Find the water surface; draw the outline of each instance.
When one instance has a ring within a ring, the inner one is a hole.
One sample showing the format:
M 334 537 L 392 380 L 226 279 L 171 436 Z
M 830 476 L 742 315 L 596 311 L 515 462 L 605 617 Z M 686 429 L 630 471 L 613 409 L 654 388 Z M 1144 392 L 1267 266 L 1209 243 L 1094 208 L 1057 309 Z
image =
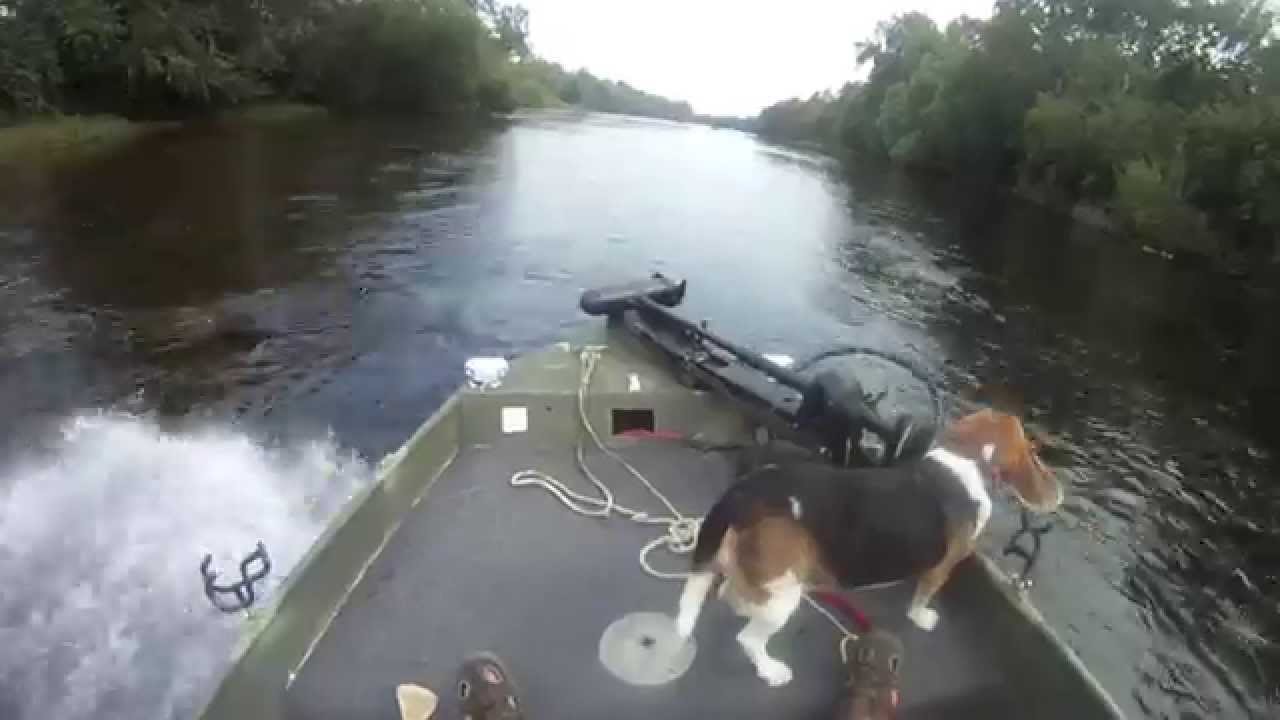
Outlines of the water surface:
M 367 463 L 399 445 L 456 385 L 466 356 L 517 352 L 564 338 L 586 321 L 575 308 L 580 289 L 658 270 L 692 280 L 685 312 L 758 349 L 803 354 L 851 342 L 916 354 L 958 396 L 990 383 L 1006 387 L 1051 441 L 1049 458 L 1070 482 L 1069 498 L 1038 573 L 1034 599 L 1120 702 L 1136 717 L 1268 717 L 1280 702 L 1280 496 L 1274 484 L 1276 437 L 1269 420 L 1280 344 L 1276 293 L 1144 254 L 1002 197 L 878 173 L 850 177 L 826 160 L 760 143 L 737 132 L 615 117 L 563 115 L 524 116 L 503 127 L 449 131 L 407 122 L 313 121 L 265 128 L 214 124 L 158 133 L 81 167 L 0 180 L 0 481 L 0 633 L 10 639 L 0 664 L 0 712 L 13 717 L 162 717 L 187 715 L 207 691 L 236 623 L 205 610 L 194 567 L 205 550 L 230 554 L 264 534 L 293 557 L 337 503 L 368 478 Z M 1006 511 L 992 535 L 1010 526 Z

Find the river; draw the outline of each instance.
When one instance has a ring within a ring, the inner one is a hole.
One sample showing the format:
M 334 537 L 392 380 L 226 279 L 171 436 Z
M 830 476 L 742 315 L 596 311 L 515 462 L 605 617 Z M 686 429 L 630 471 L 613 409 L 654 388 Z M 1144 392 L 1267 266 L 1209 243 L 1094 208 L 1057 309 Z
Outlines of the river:
M 284 567 L 297 560 L 328 517 L 457 385 L 466 356 L 518 352 L 563 338 L 586 321 L 575 305 L 582 288 L 658 271 L 691 279 L 684 312 L 755 348 L 801 355 L 852 342 L 914 353 L 958 396 L 992 384 L 1017 397 L 1050 442 L 1047 458 L 1069 482 L 1069 495 L 1036 576 L 1035 601 L 1132 717 L 1274 717 L 1280 704 L 1280 504 L 1272 402 L 1280 391 L 1280 297 L 1272 286 L 1213 276 L 1191 262 L 1145 254 L 1031 207 L 954 183 L 923 183 L 885 172 L 851 176 L 825 159 L 768 145 L 733 131 L 617 117 L 558 113 L 524 116 L 492 128 L 449 131 L 404 121 L 358 122 L 319 117 L 280 125 L 206 124 L 157 132 L 78 166 L 0 178 L 0 564 L 0 718 L 185 718 L 207 694 L 234 641 L 237 622 L 206 609 L 195 567 L 205 551 L 225 560 L 264 538 Z

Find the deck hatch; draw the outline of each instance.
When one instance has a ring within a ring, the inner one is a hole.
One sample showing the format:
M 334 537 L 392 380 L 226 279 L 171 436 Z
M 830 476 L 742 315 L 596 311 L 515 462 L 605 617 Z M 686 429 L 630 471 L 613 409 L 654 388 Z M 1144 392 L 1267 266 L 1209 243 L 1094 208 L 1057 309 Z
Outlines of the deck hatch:
M 633 431 L 642 431 L 653 432 L 655 428 L 654 413 L 653 409 L 632 409 L 614 408 L 611 413 L 612 435 L 618 435 Z

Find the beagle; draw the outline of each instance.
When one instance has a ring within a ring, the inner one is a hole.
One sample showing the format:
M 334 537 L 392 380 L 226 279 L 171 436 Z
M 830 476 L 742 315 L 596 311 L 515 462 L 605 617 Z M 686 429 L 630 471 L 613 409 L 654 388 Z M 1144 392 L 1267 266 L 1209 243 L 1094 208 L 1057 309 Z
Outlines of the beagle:
M 766 643 L 786 622 L 809 589 L 828 587 L 860 588 L 919 578 L 907 615 L 920 628 L 931 631 L 939 617 L 929 604 L 957 564 L 975 551 L 977 539 L 992 514 L 991 485 L 1007 485 L 1028 509 L 1049 513 L 1062 502 L 1063 492 L 1054 475 L 1037 457 L 1036 448 L 1015 416 L 988 409 L 964 417 L 947 426 L 937 445 L 919 460 L 888 468 L 848 470 L 812 461 L 763 466 L 726 491 L 703 520 L 693 555 L 693 567 L 678 603 L 677 633 L 690 637 L 703 602 L 717 579 L 722 580 L 718 593 L 748 622 L 736 638 L 761 677 L 771 686 L 783 685 L 791 680 L 791 668 L 767 654 Z

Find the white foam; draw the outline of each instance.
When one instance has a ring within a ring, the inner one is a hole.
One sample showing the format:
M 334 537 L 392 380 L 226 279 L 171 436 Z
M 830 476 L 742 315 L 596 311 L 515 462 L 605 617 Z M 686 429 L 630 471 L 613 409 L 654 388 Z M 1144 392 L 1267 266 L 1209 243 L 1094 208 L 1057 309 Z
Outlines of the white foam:
M 220 569 L 235 570 L 238 558 L 262 540 L 275 566 L 266 584 L 267 600 L 328 519 L 373 473 L 355 454 L 341 452 L 331 438 L 286 448 L 266 448 L 233 429 L 217 428 L 168 435 L 148 420 L 126 415 L 104 414 L 75 417 L 65 424 L 62 441 L 52 453 L 21 460 L 0 470 L 0 716 L 24 718 L 185 718 L 194 715 L 223 670 L 246 615 L 216 612 L 204 598 L 198 564 L 207 551 Z

